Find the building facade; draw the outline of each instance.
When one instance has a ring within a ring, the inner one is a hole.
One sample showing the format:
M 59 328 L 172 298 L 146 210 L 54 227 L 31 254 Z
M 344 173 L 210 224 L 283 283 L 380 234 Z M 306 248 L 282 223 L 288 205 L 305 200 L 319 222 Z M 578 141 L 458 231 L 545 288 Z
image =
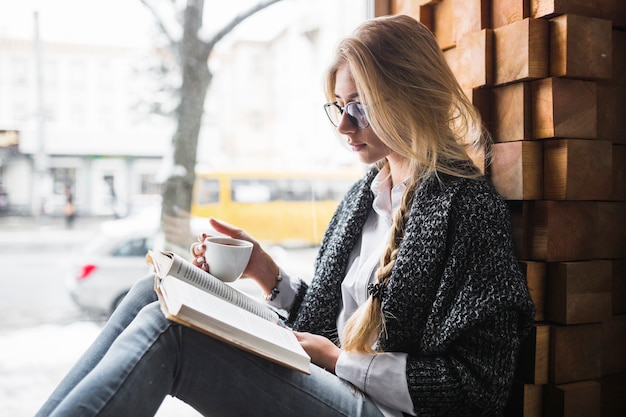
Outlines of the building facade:
M 0 203 L 0 211 L 22 214 L 62 215 L 69 195 L 80 215 L 99 216 L 121 216 L 160 201 L 160 186 L 168 170 L 175 119 L 150 115 L 145 98 L 154 80 L 146 73 L 146 62 L 155 61 L 153 46 L 145 48 L 87 44 L 79 42 L 55 42 L 0 38 L 0 139 Z M 338 38 L 349 32 L 365 16 L 365 5 L 361 0 L 325 1 L 317 2 L 287 2 L 271 16 L 250 17 L 252 27 L 243 24 L 220 42 L 209 61 L 214 78 L 208 91 L 197 156 L 198 166 L 201 170 L 285 168 L 327 169 L 353 159 L 336 140 L 322 109 L 324 101 L 322 75 Z
M 140 75 L 135 70 L 135 64 L 144 52 L 136 49 L 95 45 L 66 44 L 41 42 L 40 46 L 29 40 L 0 39 L 0 132 L 14 139 L 2 148 L 0 179 L 10 210 L 15 213 L 61 214 L 70 193 L 78 212 L 90 215 L 122 215 L 136 207 L 148 204 L 158 198 L 159 192 L 155 176 L 171 135 L 171 121 L 136 112 L 138 96 L 134 94 Z

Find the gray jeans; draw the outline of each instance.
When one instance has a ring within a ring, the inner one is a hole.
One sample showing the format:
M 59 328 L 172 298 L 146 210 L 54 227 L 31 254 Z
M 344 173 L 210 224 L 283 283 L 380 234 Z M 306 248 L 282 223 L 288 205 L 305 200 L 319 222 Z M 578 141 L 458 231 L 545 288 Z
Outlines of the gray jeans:
M 364 394 L 345 381 L 316 366 L 311 367 L 312 375 L 307 375 L 285 368 L 165 319 L 156 300 L 151 277 L 138 282 L 113 314 L 98 337 L 51 395 L 36 416 L 116 416 L 154 416 L 166 395 L 170 394 L 189 404 L 205 416 L 300 416 L 307 417 L 345 416 L 382 417 L 380 411 Z

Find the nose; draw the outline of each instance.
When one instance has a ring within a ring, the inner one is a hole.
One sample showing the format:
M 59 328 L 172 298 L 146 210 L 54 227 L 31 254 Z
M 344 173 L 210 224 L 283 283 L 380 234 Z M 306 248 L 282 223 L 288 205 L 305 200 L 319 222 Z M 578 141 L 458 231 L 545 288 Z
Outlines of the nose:
M 346 111 L 345 110 L 342 114 L 337 127 L 337 131 L 342 134 L 346 134 L 353 133 L 357 130 L 357 126 L 353 122 Z

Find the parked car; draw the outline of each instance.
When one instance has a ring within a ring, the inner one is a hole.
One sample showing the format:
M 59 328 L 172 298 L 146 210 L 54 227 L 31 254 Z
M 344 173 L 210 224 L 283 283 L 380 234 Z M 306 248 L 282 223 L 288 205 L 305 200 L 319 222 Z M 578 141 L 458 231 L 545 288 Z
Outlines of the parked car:
M 159 205 L 122 219 L 107 221 L 102 224 L 99 233 L 85 246 L 76 250 L 69 259 L 69 271 L 66 281 L 72 300 L 89 316 L 96 319 L 109 317 L 136 281 L 151 274 L 152 270 L 145 258 L 147 251 L 162 248 L 160 230 L 160 214 L 161 210 Z M 260 298 L 262 294 L 257 284 L 251 280 L 238 280 L 232 285 L 251 296 Z M 210 230 L 207 219 L 190 219 L 190 228 L 197 233 Z M 284 249 L 274 246 L 269 251 L 280 260 L 285 256 Z
M 69 275 L 66 281 L 71 298 L 83 310 L 91 315 L 109 315 L 117 306 L 135 282 L 151 273 L 151 269 L 146 262 L 145 258 L 147 251 L 153 248 L 158 232 L 160 209 L 152 208 L 137 215 L 121 219 L 104 222 L 98 235 L 86 245 L 73 253 L 69 262 Z

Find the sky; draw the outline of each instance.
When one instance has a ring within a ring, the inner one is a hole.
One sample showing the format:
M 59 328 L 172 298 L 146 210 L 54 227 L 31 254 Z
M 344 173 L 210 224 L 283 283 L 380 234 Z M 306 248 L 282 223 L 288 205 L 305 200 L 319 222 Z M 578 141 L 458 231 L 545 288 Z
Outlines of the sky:
M 0 38 L 34 39 L 35 28 L 34 12 L 38 11 L 39 35 L 41 40 L 49 42 L 68 42 L 134 46 L 148 46 L 152 41 L 156 30 L 153 16 L 139 0 L 0 0 Z M 205 27 L 218 27 L 230 20 L 238 12 L 258 2 L 257 0 L 217 1 L 207 0 L 205 4 Z M 261 19 L 263 14 L 282 13 L 291 5 L 292 1 L 282 1 L 259 13 L 242 24 L 242 30 L 247 30 L 254 37 L 255 23 Z
M 0 37 L 27 39 L 33 39 L 35 26 L 34 11 L 39 13 L 39 33 L 42 40 L 53 42 L 99 43 L 121 45 L 131 42 L 129 46 L 140 45 L 149 41 L 152 28 L 152 17 L 138 0 L 22 0 L 18 1 L 10 0 L 0 0 Z

